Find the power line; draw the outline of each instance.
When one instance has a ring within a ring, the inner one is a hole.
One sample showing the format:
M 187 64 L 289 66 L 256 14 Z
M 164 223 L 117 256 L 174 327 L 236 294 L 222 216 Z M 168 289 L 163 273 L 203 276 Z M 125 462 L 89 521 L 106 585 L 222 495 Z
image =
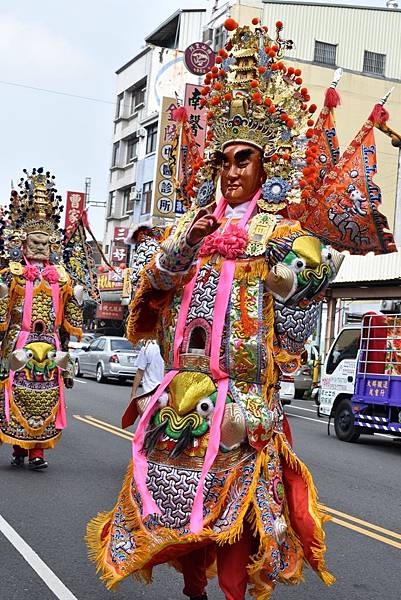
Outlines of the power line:
M 5 85 L 17 87 L 42 92 L 48 93 L 70 97 L 83 100 L 101 103 L 106 104 L 110 104 L 114 105 L 117 103 L 114 101 L 109 101 L 97 98 L 83 96 L 66 92 L 38 87 L 12 82 L 0 80 L 0 84 Z

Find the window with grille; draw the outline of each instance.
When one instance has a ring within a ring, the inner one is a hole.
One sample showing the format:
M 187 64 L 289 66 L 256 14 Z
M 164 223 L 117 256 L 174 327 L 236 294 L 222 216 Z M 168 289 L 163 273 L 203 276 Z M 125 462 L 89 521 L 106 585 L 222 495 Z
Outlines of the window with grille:
M 116 207 L 116 191 L 113 191 L 109 193 L 108 211 L 107 214 L 108 217 L 114 216 Z
M 123 214 L 125 214 L 133 211 L 134 199 L 133 201 L 131 190 L 132 190 L 131 186 L 129 187 L 124 189 L 123 194 L 123 204 L 124 210 Z
M 386 55 L 365 50 L 364 55 L 363 71 L 367 73 L 379 75 L 385 76 L 385 63 Z
M 221 26 L 216 28 L 214 32 L 214 51 L 217 51 L 224 46 L 225 43 L 227 38 L 227 31 L 223 25 Z
M 153 153 L 156 149 L 157 131 L 158 127 L 157 123 L 155 123 L 146 128 L 148 129 L 147 130 L 146 154 Z
M 113 144 L 112 163 L 112 167 L 117 166 L 117 165 L 119 161 L 119 156 L 120 144 L 121 143 L 117 142 Z
M 127 144 L 127 151 L 126 162 L 128 163 L 132 161 L 137 158 L 138 138 L 134 137 L 128 139 Z
M 146 79 L 134 87 L 131 92 L 131 100 L 130 113 L 133 113 L 144 104 L 145 100 L 146 86 Z
M 141 214 L 149 214 L 151 210 L 152 190 L 152 181 L 146 183 L 145 182 L 143 186 L 142 201 L 141 210 Z
M 336 57 L 337 45 L 318 41 L 315 41 L 314 62 L 318 63 L 332 66 L 336 66 Z

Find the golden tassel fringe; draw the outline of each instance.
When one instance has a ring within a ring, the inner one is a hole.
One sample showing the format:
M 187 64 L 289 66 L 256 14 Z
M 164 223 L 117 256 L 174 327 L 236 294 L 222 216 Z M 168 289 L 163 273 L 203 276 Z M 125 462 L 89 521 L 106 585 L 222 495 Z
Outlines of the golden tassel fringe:
M 1 431 L 0 432 L 0 442 L 12 445 L 17 445 L 24 449 L 28 450 L 36 448 L 47 449 L 51 449 L 55 447 L 60 440 L 62 433 L 63 432 L 59 432 L 54 438 L 45 441 L 37 440 L 22 440 L 9 436 Z

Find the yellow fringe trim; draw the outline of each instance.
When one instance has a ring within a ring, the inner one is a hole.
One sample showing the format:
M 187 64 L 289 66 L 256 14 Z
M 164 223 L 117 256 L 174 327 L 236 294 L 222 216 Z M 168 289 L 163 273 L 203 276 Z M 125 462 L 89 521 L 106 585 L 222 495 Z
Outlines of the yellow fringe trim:
M 272 545 L 277 546 L 276 540 L 264 534 L 261 517 L 255 499 L 255 493 L 260 477 L 261 471 L 267 466 L 267 448 L 257 456 L 253 478 L 236 519 L 230 530 L 220 534 L 213 532 L 209 525 L 221 514 L 230 489 L 237 475 L 236 468 L 232 471 L 218 502 L 200 534 L 182 536 L 171 530 L 159 528 L 153 537 L 144 527 L 136 504 L 131 497 L 131 488 L 133 468 L 130 462 L 117 504 L 111 512 L 99 513 L 87 526 L 86 540 L 90 559 L 96 563 L 98 572 L 108 589 L 112 589 L 126 577 L 131 575 L 136 579 L 149 584 L 152 580 L 152 569 L 149 565 L 153 558 L 171 546 L 194 544 L 208 540 L 221 545 L 234 543 L 242 536 L 244 519 L 248 520 L 254 532 L 259 538 L 259 547 L 257 553 L 250 558 L 250 563 L 247 568 L 252 588 L 249 593 L 257 600 L 269 600 L 273 591 L 274 586 L 262 579 L 260 574 L 264 567 Z M 316 493 L 309 472 L 286 445 L 281 436 L 277 436 L 276 448 L 290 463 L 290 457 L 297 468 L 302 469 L 303 477 L 307 479 L 310 492 L 310 507 L 316 523 L 315 538 L 318 542 L 312 553 L 319 559 L 318 574 L 328 586 L 335 580 L 325 569 L 323 558 L 324 550 L 324 535 L 321 529 L 321 517 L 317 505 Z M 135 535 L 136 550 L 117 571 L 110 559 L 109 548 L 114 516 L 118 506 L 123 512 L 127 529 Z M 303 572 L 304 554 L 301 543 L 291 527 L 287 508 L 286 519 L 293 552 L 290 572 L 280 574 L 279 581 L 288 584 L 297 584 L 303 581 Z M 179 571 L 179 563 L 173 559 L 168 563 Z M 215 572 L 215 565 L 211 565 L 207 577 L 212 577 Z M 102 541 L 101 536 L 106 524 L 110 528 Z
M 63 432 L 59 432 L 54 438 L 45 441 L 37 440 L 27 441 L 29 440 L 23 440 L 11 437 L 1 431 L 0 432 L 0 441 L 3 443 L 20 446 L 20 447 L 28 450 L 34 448 L 51 449 L 55 447 L 60 440 L 62 433 Z
M 75 327 L 71 325 L 67 319 L 63 319 L 63 326 L 66 331 L 71 335 L 73 335 L 77 337 L 79 342 L 81 339 L 83 334 L 82 329 L 81 327 Z
M 129 465 L 118 502 L 112 511 L 108 513 L 100 513 L 89 522 L 85 539 L 89 549 L 88 553 L 91 560 L 97 564 L 97 571 L 102 573 L 101 578 L 109 589 L 113 588 L 123 579 L 134 572 L 135 577 L 145 582 L 151 581 L 151 568 L 147 567 L 152 558 L 168 547 L 174 545 L 178 546 L 200 542 L 207 540 L 222 544 L 227 543 L 232 544 L 240 538 L 243 530 L 243 520 L 253 496 L 258 482 L 263 457 L 259 455 L 253 480 L 234 527 L 230 531 L 223 534 L 215 534 L 208 524 L 216 519 L 221 512 L 232 484 L 237 472 L 234 468 L 228 479 L 225 488 L 211 514 L 205 522 L 202 532 L 198 535 L 192 534 L 182 536 L 171 530 L 158 530 L 156 543 L 152 544 L 151 537 L 142 524 L 141 517 L 131 496 L 132 463 Z M 123 505 L 124 515 L 128 530 L 136 530 L 135 538 L 136 546 L 135 554 L 124 563 L 124 574 L 118 573 L 112 566 L 108 558 L 108 548 L 110 541 L 111 530 L 101 541 L 101 534 L 106 524 L 112 522 L 116 508 L 120 503 Z
M 236 263 L 234 278 L 249 283 L 253 283 L 255 279 L 266 279 L 269 271 L 265 257 L 260 258 L 255 258 L 247 260 L 241 260 Z
M 308 511 L 315 524 L 314 529 L 314 545 L 311 549 L 314 558 L 317 562 L 317 568 L 314 569 L 325 584 L 329 586 L 335 583 L 335 578 L 327 571 L 324 559 L 324 555 L 326 551 L 325 540 L 325 535 L 322 528 L 323 522 L 327 520 L 318 507 L 318 499 L 316 489 L 311 474 L 305 465 L 299 459 L 288 445 L 285 439 L 280 433 L 275 436 L 277 450 L 297 473 L 301 475 L 308 488 Z

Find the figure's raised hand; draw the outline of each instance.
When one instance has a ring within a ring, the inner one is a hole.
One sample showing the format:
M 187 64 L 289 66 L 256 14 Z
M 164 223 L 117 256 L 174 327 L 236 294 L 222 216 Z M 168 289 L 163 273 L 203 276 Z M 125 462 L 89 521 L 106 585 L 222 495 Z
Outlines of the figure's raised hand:
M 220 223 L 214 215 L 204 209 L 199 211 L 194 220 L 187 234 L 187 241 L 189 245 L 193 246 L 199 243 L 206 237 L 211 234 L 219 228 Z

